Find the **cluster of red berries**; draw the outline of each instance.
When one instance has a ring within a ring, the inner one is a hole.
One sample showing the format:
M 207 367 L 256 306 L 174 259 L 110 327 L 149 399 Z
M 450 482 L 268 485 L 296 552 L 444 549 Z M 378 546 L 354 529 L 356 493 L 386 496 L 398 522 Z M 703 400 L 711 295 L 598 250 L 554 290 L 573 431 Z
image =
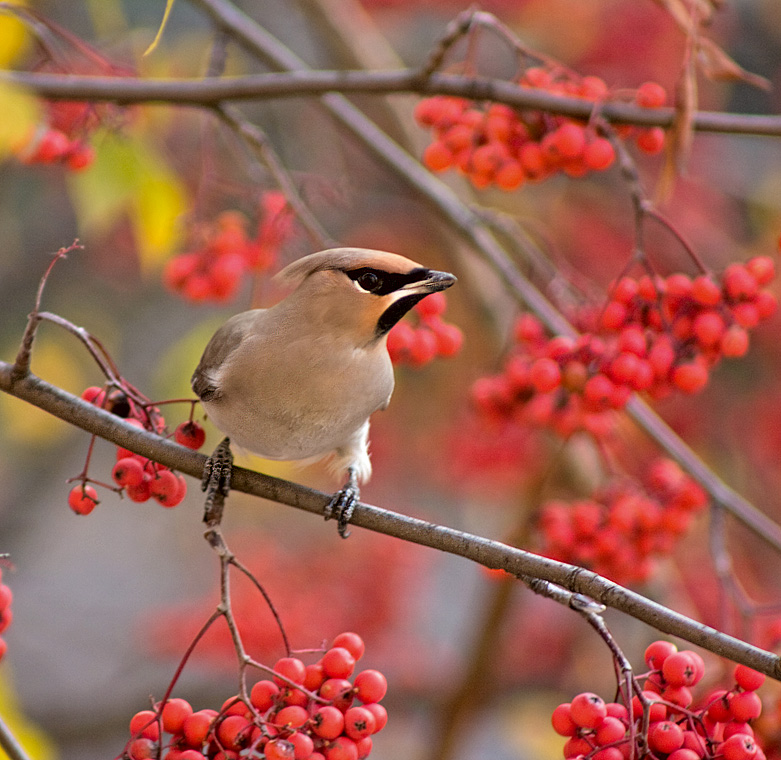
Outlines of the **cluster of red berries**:
M 347 632 L 338 635 L 318 663 L 307 665 L 297 657 L 283 657 L 274 665 L 272 679 L 258 681 L 250 690 L 248 702 L 240 696 L 229 697 L 218 711 L 207 709 L 195 711 L 185 699 L 173 698 L 151 710 L 139 711 L 130 721 L 131 738 L 123 755 L 130 760 L 148 760 L 162 756 L 163 760 L 235 760 L 243 756 L 279 760 L 362 760 L 370 755 L 373 736 L 387 723 L 387 711 L 379 703 L 386 693 L 387 681 L 378 670 L 362 670 L 350 681 L 356 662 L 364 653 L 364 642 L 358 634 Z
M 695 709 L 691 689 L 703 678 L 705 667 L 702 658 L 693 651 L 680 651 L 670 642 L 656 641 L 647 648 L 644 659 L 650 670 L 644 677 L 643 690 L 628 702 L 606 702 L 598 695 L 587 692 L 579 694 L 570 702 L 559 705 L 552 714 L 553 729 L 559 734 L 568 738 L 564 748 L 564 758 L 592 758 L 596 760 L 624 760 L 628 757 L 642 757 L 650 753 L 661 760 L 710 760 L 717 757 L 726 760 L 764 760 L 765 754 L 755 738 L 750 721 L 759 717 L 763 705 L 755 690 L 764 682 L 765 676 L 740 664 L 734 670 L 735 685 L 730 689 L 714 691 Z
M 478 379 L 472 390 L 473 399 L 482 416 L 490 420 L 510 419 L 552 429 L 565 437 L 577 430 L 585 430 L 598 437 L 608 434 L 614 425 L 610 410 L 622 410 L 634 391 L 642 391 L 657 399 L 676 391 L 695 394 L 707 384 L 710 371 L 722 357 L 741 357 L 749 348 L 749 330 L 771 316 L 777 308 L 777 299 L 765 286 L 776 276 L 772 258 L 764 256 L 728 266 L 719 280 L 706 274 L 694 278 L 678 273 L 662 278 L 624 276 L 612 285 L 608 302 L 598 315 L 586 310 L 573 320 L 583 333 L 577 338 L 561 336 L 549 338 L 539 320 L 525 313 L 515 324 L 516 350 L 510 355 L 500 375 Z
M 777 308 L 777 298 L 765 287 L 775 278 L 775 264 L 770 256 L 757 256 L 744 263 L 731 263 L 718 279 L 705 273 L 693 278 L 677 272 L 666 277 L 622 277 L 610 288 L 610 299 L 600 315 L 598 328 L 604 335 L 617 335 L 619 344 L 627 344 L 626 353 L 635 355 L 636 359 L 623 358 L 632 363 L 627 373 L 636 389 L 646 390 L 657 399 L 675 390 L 693 394 L 707 384 L 710 369 L 723 357 L 742 357 L 750 347 L 748 331 L 773 315 Z M 616 371 L 608 365 L 607 375 L 615 379 Z
M 79 171 L 85 169 L 91 165 L 95 158 L 95 150 L 84 138 L 71 138 L 65 132 L 49 123 L 39 125 L 16 149 L 17 158 L 23 163 L 28 165 L 39 164 L 60 164 L 72 171 Z M 87 106 L 87 104 L 73 103 L 73 106 Z
M 570 503 L 560 500 L 548 501 L 542 508 L 538 523 L 542 542 L 541 553 L 552 558 L 590 568 L 602 575 L 624 584 L 644 582 L 652 572 L 654 558 L 670 554 L 678 538 L 686 532 L 694 518 L 707 504 L 706 492 L 672 460 L 661 458 L 651 464 L 642 482 L 630 481 L 612 483 L 591 497 Z
M 266 272 L 274 266 L 280 245 L 290 232 L 292 219 L 285 196 L 281 192 L 272 191 L 264 194 L 261 201 L 261 213 L 257 233 L 253 238 L 248 235 L 248 219 L 239 211 L 227 211 L 220 214 L 214 222 L 201 225 L 197 233 L 199 240 L 195 250 L 177 255 L 167 262 L 163 274 L 163 282 L 168 289 L 193 302 L 211 301 L 221 303 L 229 301 L 235 296 L 245 275 Z
M 421 125 L 433 130 L 435 139 L 423 152 L 423 162 L 430 170 L 440 172 L 454 167 L 465 174 L 476 187 L 483 188 L 493 184 L 505 191 L 515 190 L 527 181 L 540 181 L 560 172 L 572 177 L 582 177 L 589 172 L 606 170 L 615 161 L 615 150 L 609 139 L 599 134 L 593 124 L 536 110 L 517 110 L 502 104 L 478 104 L 464 98 L 448 96 L 437 96 L 418 102 L 414 115 Z M 519 80 L 520 86 L 544 90 L 553 94 L 572 96 L 599 103 L 609 99 L 609 90 L 603 79 L 593 76 L 582 77 L 562 67 L 548 68 L 539 66 L 527 68 Z M 634 134 L 638 148 L 648 153 L 658 153 L 664 146 L 664 131 L 660 128 L 637 129 L 621 126 L 615 132 L 624 139 Z M 653 82 L 647 82 L 634 92 L 634 102 L 645 107 L 660 107 L 667 101 L 664 88 Z
M 11 603 L 13 598 L 13 594 L 10 588 L 7 584 L 0 582 L 0 630 L 0 634 L 4 633 L 11 623 L 13 616 L 11 608 Z M 7 649 L 7 642 L 0 636 L 0 660 L 4 659 Z M 2 580 L 2 574 L 0 571 L 0 581 Z
M 387 346 L 392 362 L 397 365 L 406 364 L 416 368 L 424 366 L 438 356 L 445 358 L 454 356 L 460 351 L 463 341 L 463 333 L 456 325 L 443 321 L 442 316 L 446 308 L 446 296 L 441 292 L 435 292 L 416 304 L 413 310 L 418 319 L 417 327 L 406 320 L 399 321 L 390 331 L 387 338 Z
M 186 481 L 167 467 L 122 447 L 117 447 L 115 465 L 112 471 L 112 478 L 121 492 L 134 502 L 144 502 L 152 498 L 165 507 L 176 507 L 186 496 Z M 160 434 L 166 433 L 165 419 L 156 407 L 141 407 L 119 388 L 109 390 L 91 385 L 82 394 L 82 399 L 124 418 L 129 424 Z M 99 502 L 97 491 L 84 477 L 70 492 L 68 502 L 73 511 L 82 515 L 90 514 Z M 200 448 L 205 441 L 205 431 L 198 422 L 190 420 L 177 426 L 173 436 L 179 444 L 194 449 Z

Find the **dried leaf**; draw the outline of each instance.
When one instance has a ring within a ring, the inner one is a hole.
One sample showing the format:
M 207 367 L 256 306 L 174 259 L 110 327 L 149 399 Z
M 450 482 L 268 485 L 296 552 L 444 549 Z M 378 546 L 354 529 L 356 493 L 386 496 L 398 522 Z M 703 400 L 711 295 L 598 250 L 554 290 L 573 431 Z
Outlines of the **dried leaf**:
M 719 46 L 712 40 L 702 36 L 698 41 L 697 49 L 699 66 L 703 73 L 709 78 L 716 81 L 742 81 L 768 91 L 772 86 L 769 80 L 759 75 L 747 71 L 738 64 Z

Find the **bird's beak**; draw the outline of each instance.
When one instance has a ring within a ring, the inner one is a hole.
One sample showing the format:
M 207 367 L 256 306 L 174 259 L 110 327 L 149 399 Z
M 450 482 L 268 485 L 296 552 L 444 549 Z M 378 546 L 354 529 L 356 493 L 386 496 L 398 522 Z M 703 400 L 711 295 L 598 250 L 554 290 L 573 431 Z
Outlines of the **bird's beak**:
M 458 279 L 453 275 L 446 272 L 434 270 L 428 270 L 426 278 L 405 285 L 401 290 L 411 293 L 427 294 L 447 289 L 455 283 Z

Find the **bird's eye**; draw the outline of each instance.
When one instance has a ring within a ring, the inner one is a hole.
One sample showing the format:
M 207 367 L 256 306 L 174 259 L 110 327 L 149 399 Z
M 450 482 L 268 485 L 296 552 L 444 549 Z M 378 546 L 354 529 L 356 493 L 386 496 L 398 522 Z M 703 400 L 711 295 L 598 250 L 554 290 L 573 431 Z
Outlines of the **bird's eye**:
M 361 274 L 357 281 L 361 288 L 369 292 L 372 292 L 378 289 L 382 284 L 381 278 L 376 274 L 372 272 L 366 272 Z

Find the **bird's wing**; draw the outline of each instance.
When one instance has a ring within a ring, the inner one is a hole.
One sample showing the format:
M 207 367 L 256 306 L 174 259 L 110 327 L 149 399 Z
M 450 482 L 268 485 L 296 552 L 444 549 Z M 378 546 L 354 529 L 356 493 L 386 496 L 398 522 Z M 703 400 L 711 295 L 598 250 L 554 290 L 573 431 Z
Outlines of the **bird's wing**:
M 199 363 L 191 378 L 191 386 L 196 395 L 204 401 L 217 400 L 221 394 L 219 380 L 220 370 L 228 359 L 231 354 L 240 344 L 247 333 L 250 326 L 257 318 L 260 309 L 241 313 L 231 318 L 217 330 L 207 345 Z

